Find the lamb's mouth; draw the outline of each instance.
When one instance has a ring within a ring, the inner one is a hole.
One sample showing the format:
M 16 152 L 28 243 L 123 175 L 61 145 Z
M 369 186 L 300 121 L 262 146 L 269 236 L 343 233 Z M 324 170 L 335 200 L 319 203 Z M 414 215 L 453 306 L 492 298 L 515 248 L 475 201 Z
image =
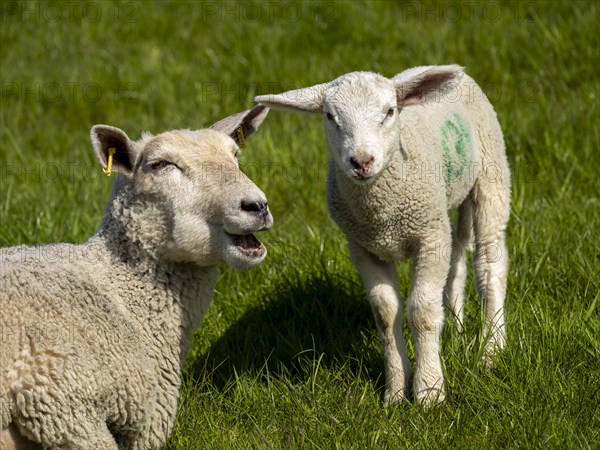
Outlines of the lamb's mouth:
M 372 182 L 377 178 L 379 174 L 359 175 L 352 173 L 353 174 L 349 176 L 352 180 L 352 181 L 359 185 L 368 184 Z
M 262 243 L 252 234 L 238 235 L 230 234 L 228 233 L 237 249 L 243 254 L 249 257 L 254 258 L 259 258 L 265 255 L 266 249 Z

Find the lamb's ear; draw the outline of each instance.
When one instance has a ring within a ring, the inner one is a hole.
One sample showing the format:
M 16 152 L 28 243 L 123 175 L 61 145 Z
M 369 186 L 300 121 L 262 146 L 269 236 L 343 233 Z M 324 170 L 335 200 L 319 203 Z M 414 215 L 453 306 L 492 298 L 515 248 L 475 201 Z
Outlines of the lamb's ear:
M 257 105 L 252 108 L 225 118 L 211 125 L 210 128 L 219 131 L 223 132 L 235 140 L 238 145 L 240 144 L 238 134 L 238 128 L 242 128 L 244 138 L 250 137 L 260 126 L 268 114 L 269 110 L 266 106 L 261 105 Z
M 115 151 L 112 163 L 112 170 L 116 172 L 127 174 L 131 174 L 135 161 L 136 156 L 133 144 L 125 132 L 118 128 L 106 125 L 96 125 L 91 128 L 90 134 L 92 142 L 97 158 L 105 170 L 108 166 L 109 149 L 114 147 Z
M 406 70 L 392 79 L 395 83 L 398 100 L 398 105 L 404 106 L 424 103 L 432 100 L 439 99 L 447 92 L 457 85 L 464 74 L 463 67 L 456 65 L 446 65 L 442 66 L 430 66 L 430 68 L 417 68 Z
M 324 83 L 296 90 L 292 90 L 279 94 L 272 94 L 256 96 L 253 101 L 274 109 L 296 111 L 315 113 L 320 113 L 323 107 L 324 93 L 329 83 Z

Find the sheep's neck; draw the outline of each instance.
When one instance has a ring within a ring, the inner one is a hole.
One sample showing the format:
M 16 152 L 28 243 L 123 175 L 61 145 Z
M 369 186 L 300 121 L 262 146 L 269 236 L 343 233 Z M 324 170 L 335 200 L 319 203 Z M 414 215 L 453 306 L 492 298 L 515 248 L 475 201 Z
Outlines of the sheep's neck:
M 154 250 L 164 238 L 161 234 L 161 229 L 165 226 L 159 214 L 152 212 L 148 213 L 146 208 L 138 202 L 134 203 L 130 202 L 126 193 L 115 189 L 106 211 L 100 228 L 95 236 L 87 244 L 96 246 L 107 255 L 107 284 L 118 301 L 122 301 L 124 306 L 150 339 L 155 340 L 159 335 L 162 340 L 159 351 L 163 356 L 169 347 L 173 357 L 177 356 L 182 364 L 188 348 L 190 333 L 199 326 L 208 306 L 218 275 L 218 269 L 214 267 L 203 268 L 191 263 L 171 263 L 159 260 Z

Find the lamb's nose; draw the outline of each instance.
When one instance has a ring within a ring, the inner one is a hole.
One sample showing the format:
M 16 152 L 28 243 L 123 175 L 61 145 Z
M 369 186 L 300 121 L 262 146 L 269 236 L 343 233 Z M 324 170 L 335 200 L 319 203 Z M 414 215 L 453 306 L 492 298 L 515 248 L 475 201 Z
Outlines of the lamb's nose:
M 359 159 L 355 157 L 350 157 L 350 163 L 353 168 L 354 174 L 357 176 L 362 177 L 370 175 L 372 170 L 372 164 L 374 160 L 374 156 L 369 156 Z
M 248 212 L 255 213 L 265 216 L 268 212 L 268 207 L 267 202 L 253 201 L 243 200 L 241 203 L 241 210 Z

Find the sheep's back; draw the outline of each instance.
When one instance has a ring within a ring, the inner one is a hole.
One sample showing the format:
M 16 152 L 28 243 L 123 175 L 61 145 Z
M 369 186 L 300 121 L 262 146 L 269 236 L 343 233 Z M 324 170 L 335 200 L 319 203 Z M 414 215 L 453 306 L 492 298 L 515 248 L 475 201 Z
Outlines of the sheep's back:
M 83 264 L 78 265 L 76 257 L 80 255 L 78 246 L 61 244 L 45 246 L 3 249 L 2 264 L 0 271 L 0 329 L 2 344 L 0 355 L 2 401 L 15 408 L 15 401 L 22 411 L 41 402 L 46 403 L 50 409 L 70 405 L 77 410 L 70 397 L 94 403 L 94 414 L 104 411 L 108 418 L 120 409 L 119 398 L 123 407 L 123 399 L 145 398 L 153 383 L 152 364 L 138 339 L 142 331 L 127 315 L 123 309 L 103 292 L 103 287 L 98 285 Z M 68 412 L 55 410 L 45 419 L 61 421 Z M 40 428 L 51 429 L 48 423 L 40 424 Z M 116 414 L 125 418 L 129 414 Z

